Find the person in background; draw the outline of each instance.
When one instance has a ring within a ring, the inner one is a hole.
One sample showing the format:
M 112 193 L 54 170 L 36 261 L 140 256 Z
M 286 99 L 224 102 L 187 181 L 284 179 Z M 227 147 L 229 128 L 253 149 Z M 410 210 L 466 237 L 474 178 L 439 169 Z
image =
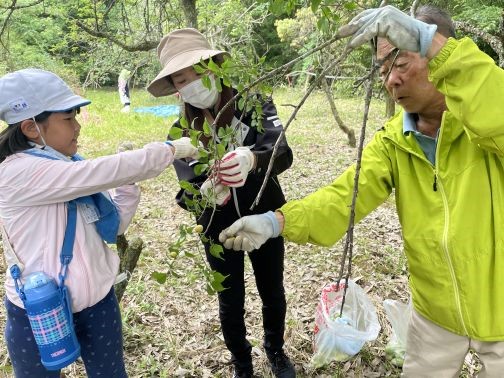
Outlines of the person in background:
M 53 73 L 38 69 L 25 69 L 7 74 L 0 78 L 0 119 L 9 125 L 0 133 L 0 226 L 3 230 L 4 253 L 11 248 L 18 261 L 24 265 L 21 281 L 33 272 L 41 272 L 58 281 L 61 266 L 60 258 L 67 221 L 67 210 L 71 200 L 77 203 L 75 238 L 73 246 L 73 258 L 68 265 L 65 283 L 69 291 L 76 335 L 81 348 L 81 355 L 88 377 L 127 377 L 124 363 L 121 315 L 113 287 L 119 267 L 119 256 L 104 242 L 115 242 L 116 235 L 124 233 L 134 215 L 140 199 L 140 188 L 133 183 L 160 175 L 176 158 L 195 157 L 198 152 L 187 137 L 171 142 L 153 142 L 140 149 L 84 161 L 77 153 L 81 126 L 76 118 L 81 107 L 88 105 L 90 101 L 73 93 L 63 80 Z M 5 339 L 16 378 L 60 377 L 60 371 L 49 371 L 44 368 L 29 320 L 11 274 L 7 272 L 5 285 L 6 295 L 5 302 L 6 310 Z M 6 256 L 8 262 L 15 259 L 11 256 Z
M 118 91 L 120 99 L 122 106 L 121 112 L 126 113 L 130 112 L 130 104 L 131 104 L 129 88 L 129 80 L 131 77 L 131 72 L 125 69 L 122 69 L 119 75 L 118 80 Z
M 403 109 L 388 121 L 363 151 L 356 207 L 356 221 L 360 220 L 381 204 L 395 190 L 396 207 L 401 224 L 410 277 L 409 281 L 414 309 L 409 325 L 403 373 L 405 377 L 458 377 L 468 351 L 473 350 L 479 357 L 483 366 L 478 377 L 501 377 L 504 370 L 504 231 L 504 151 L 504 71 L 469 38 L 456 39 L 451 19 L 446 13 L 432 6 L 420 7 L 414 19 L 392 6 L 363 11 L 338 32 L 341 37 L 351 37 L 349 45 L 354 48 L 377 38 L 377 57 L 381 62 L 380 75 L 388 92 Z M 351 166 L 331 184 L 302 199 L 290 201 L 274 212 L 242 218 L 221 233 L 220 240 L 229 248 L 251 250 L 258 248 L 270 238 L 281 235 L 294 242 L 331 246 L 346 233 L 354 186 L 355 166 Z
M 252 113 L 239 110 L 238 105 L 240 98 L 236 99 L 215 124 L 215 117 L 237 92 L 233 88 L 220 83 L 223 91 L 218 91 L 216 84 L 217 78 L 211 73 L 198 74 L 192 66 L 211 58 L 216 64 L 222 64 L 226 52 L 213 49 L 203 35 L 193 28 L 174 30 L 162 39 L 157 50 L 163 69 L 146 89 L 156 97 L 179 93 L 183 103 L 183 117 L 197 130 L 203 130 L 204 119 L 212 126 L 213 142 L 219 143 L 218 130 L 228 125 L 235 130 L 236 144 L 224 146 L 228 151 L 209 173 L 196 175 L 193 168 L 199 162 L 180 158 L 174 164 L 179 179 L 188 181 L 200 189 L 203 198 L 207 198 L 208 206 L 197 220 L 205 229 L 205 237 L 217 243 L 219 232 L 243 215 L 254 214 L 276 209 L 286 201 L 277 177 L 292 164 L 292 153 L 285 139 L 280 143 L 271 174 L 267 182 L 266 189 L 258 205 L 253 211 L 249 209 L 257 195 L 264 179 L 274 146 L 282 130 L 282 125 L 273 102 L 269 99 L 262 100 L 262 132 L 252 126 Z M 283 281 L 284 241 L 280 236 L 270 240 L 254 253 L 249 254 L 259 294 L 263 304 L 264 347 L 275 377 L 295 377 L 295 368 L 283 350 L 286 309 L 286 302 Z M 246 337 L 246 330 L 244 318 L 245 310 L 244 254 L 225 249 L 220 259 L 210 253 L 210 242 L 204 242 L 206 256 L 212 269 L 226 276 L 223 284 L 226 289 L 218 293 L 220 322 L 225 342 L 231 354 L 234 367 L 233 377 L 253 377 L 253 370 L 251 352 L 252 348 Z M 181 190 L 177 196 L 177 202 L 186 209 L 185 201 L 193 197 L 187 191 Z M 204 86 L 202 78 L 205 74 L 212 84 L 210 89 Z M 209 138 L 205 137 L 200 140 L 208 148 Z M 180 119 L 173 127 L 180 128 Z

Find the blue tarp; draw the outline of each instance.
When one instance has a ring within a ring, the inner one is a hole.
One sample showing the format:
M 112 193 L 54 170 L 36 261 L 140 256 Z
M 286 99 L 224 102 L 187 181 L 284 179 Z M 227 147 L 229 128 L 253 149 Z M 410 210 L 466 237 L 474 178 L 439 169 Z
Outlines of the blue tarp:
M 134 111 L 140 113 L 151 113 L 159 117 L 164 117 L 175 116 L 179 115 L 179 106 L 177 105 L 158 105 L 160 106 L 142 107 L 136 107 L 135 106 Z

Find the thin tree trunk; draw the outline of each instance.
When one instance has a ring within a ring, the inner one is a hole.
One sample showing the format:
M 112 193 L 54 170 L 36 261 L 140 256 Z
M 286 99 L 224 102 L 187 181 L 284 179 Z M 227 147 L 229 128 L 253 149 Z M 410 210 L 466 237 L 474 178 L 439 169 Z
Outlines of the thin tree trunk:
M 395 113 L 395 103 L 393 99 L 389 94 L 389 93 L 385 91 L 386 110 L 386 117 L 388 118 L 392 117 Z
M 196 2 L 195 0 L 180 0 L 180 4 L 183 10 L 186 22 L 186 26 L 189 27 L 198 29 L 197 15 Z
M 340 117 L 338 112 L 333 98 L 332 93 L 328 85 L 325 76 L 321 81 L 322 87 L 326 95 L 330 105 L 332 113 L 336 122 L 341 130 L 346 134 L 348 138 L 348 142 L 351 147 L 356 147 L 356 140 L 354 130 L 350 129 L 345 125 Z
M 124 235 L 119 235 L 117 239 L 117 249 L 120 259 L 120 272 L 126 273 L 129 277 L 133 272 L 136 267 L 138 260 L 143 248 L 143 241 L 139 238 L 135 238 L 130 244 Z M 115 293 L 118 301 L 120 302 L 128 284 L 128 279 L 126 279 L 121 282 L 115 285 Z

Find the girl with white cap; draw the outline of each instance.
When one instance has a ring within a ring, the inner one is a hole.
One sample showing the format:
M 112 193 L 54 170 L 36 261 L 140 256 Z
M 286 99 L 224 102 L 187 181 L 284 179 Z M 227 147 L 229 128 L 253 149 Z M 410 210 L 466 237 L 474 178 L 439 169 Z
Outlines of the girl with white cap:
M 184 103 L 183 117 L 197 130 L 202 131 L 204 120 L 213 126 L 213 142 L 220 143 L 217 130 L 226 126 L 234 127 L 237 144 L 224 146 L 228 152 L 209 174 L 196 175 L 194 169 L 199 161 L 187 159 L 177 159 L 174 163 L 179 179 L 188 181 L 201 190 L 201 194 L 217 206 L 217 211 L 213 212 L 213 206 L 209 206 L 196 221 L 204 227 L 206 237 L 217 243 L 219 232 L 241 217 L 279 208 L 285 201 L 277 176 L 292 165 L 292 152 L 284 138 L 279 146 L 265 191 L 258 205 L 251 212 L 250 208 L 260 189 L 275 145 L 283 128 L 272 99 L 262 100 L 262 131 L 253 126 L 253 113 L 238 109 L 239 97 L 224 111 L 215 123 L 216 114 L 238 93 L 234 89 L 221 83 L 210 73 L 198 74 L 192 66 L 210 58 L 218 65 L 222 64 L 226 51 L 212 49 L 205 37 L 193 28 L 174 30 L 162 39 L 157 51 L 163 69 L 146 89 L 156 97 L 178 93 Z M 286 308 L 286 302 L 283 282 L 284 240 L 280 237 L 271 240 L 259 250 L 249 255 L 253 268 L 257 286 L 263 305 L 264 347 L 275 377 L 295 377 L 295 368 L 283 351 Z M 220 322 L 225 342 L 232 355 L 234 367 L 234 377 L 253 377 L 251 345 L 247 340 L 244 318 L 245 285 L 244 280 L 244 254 L 226 248 L 220 259 L 210 254 L 210 243 L 204 242 L 206 253 L 211 268 L 227 277 L 223 283 L 225 290 L 218 293 Z M 193 195 L 182 189 L 177 196 L 177 202 L 186 209 L 185 200 Z M 203 84 L 202 75 L 207 75 L 212 87 L 208 90 Z M 210 138 L 202 137 L 201 142 L 207 147 Z M 173 127 L 181 128 L 180 119 Z
M 176 158 L 195 157 L 198 151 L 187 138 L 169 143 L 161 142 L 151 143 L 140 149 L 84 161 L 77 153 L 79 135 L 82 128 L 76 118 L 81 107 L 88 105 L 90 101 L 74 94 L 61 78 L 50 72 L 37 69 L 24 69 L 0 77 L 0 119 L 9 124 L 0 134 L 0 224 L 3 236 L 4 250 L 9 267 L 21 265 L 21 281 L 34 272 L 41 272 L 57 281 L 61 276 L 60 253 L 66 234 L 70 204 L 76 204 L 75 233 L 71 260 L 66 267 L 65 285 L 68 289 L 76 335 L 87 374 L 91 377 L 126 377 L 122 348 L 121 316 L 113 288 L 119 266 L 119 257 L 104 242 L 115 242 L 116 236 L 126 230 L 138 206 L 140 193 L 139 188 L 133 183 L 160 175 Z M 41 358 L 22 298 L 17 293 L 17 283 L 8 271 L 5 284 L 6 294 L 5 304 L 7 316 L 5 338 L 16 377 L 60 377 L 60 371 L 48 371 L 41 363 Z

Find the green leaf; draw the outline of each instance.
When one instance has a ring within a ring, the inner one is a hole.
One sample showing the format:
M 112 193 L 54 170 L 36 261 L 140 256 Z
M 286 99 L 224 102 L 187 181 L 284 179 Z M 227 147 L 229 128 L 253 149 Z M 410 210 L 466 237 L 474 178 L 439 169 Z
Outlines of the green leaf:
M 317 28 L 321 31 L 325 33 L 326 32 L 327 32 L 329 24 L 328 21 L 328 19 L 324 17 L 321 17 L 317 22 Z
M 199 194 L 199 190 L 193 186 L 194 185 L 189 182 L 183 180 L 179 182 L 180 187 L 187 192 L 191 194 L 195 195 Z
M 245 102 L 245 99 L 242 97 L 241 97 L 238 102 L 238 108 L 241 112 L 243 110 Z
M 177 127 L 171 127 L 169 133 L 170 138 L 174 140 L 180 139 L 181 138 L 183 134 L 183 130 Z
M 205 118 L 203 125 L 203 132 L 205 136 L 211 136 L 212 134 L 212 132 L 209 124 L 207 120 Z
M 198 139 L 201 134 L 201 131 L 196 131 L 198 130 L 191 129 L 189 132 L 189 136 L 191 140 L 191 142 L 193 146 L 197 146 L 198 144 Z
M 215 257 L 223 260 L 225 259 L 220 255 L 224 252 L 223 247 L 219 244 L 212 244 L 210 247 L 210 254 Z
M 218 137 L 222 139 L 223 138 L 227 135 L 225 128 L 221 128 L 223 127 L 219 128 L 217 133 Z
M 210 89 L 211 89 L 211 82 L 209 76 L 206 75 L 201 77 L 202 81 L 203 84 L 205 88 Z
M 153 272 L 152 272 L 150 277 L 156 281 L 160 284 L 164 284 L 166 282 L 167 278 L 167 273 L 164 273 L 155 271 Z
M 217 154 L 219 159 L 223 157 L 225 155 L 226 151 L 225 145 L 219 144 L 217 146 Z
M 222 92 L 222 87 L 221 80 L 218 78 L 216 78 L 215 81 L 216 89 L 219 91 L 217 92 Z
M 189 127 L 189 125 L 188 121 L 185 117 L 181 117 L 179 121 L 181 126 L 185 129 Z
M 283 0 L 275 0 L 270 3 L 269 11 L 270 10 L 274 15 L 278 15 L 277 16 L 282 14 L 284 10 L 284 4 Z
M 194 65 L 193 67 L 197 74 L 202 74 L 206 72 L 207 70 L 206 68 L 199 64 Z
M 220 68 L 211 58 L 208 63 L 208 67 L 211 71 L 215 73 L 219 72 Z
M 208 164 L 196 164 L 194 167 L 194 171 L 195 175 L 199 176 L 200 175 L 204 173 L 208 168 L 209 167 Z
M 332 15 L 332 13 L 329 7 L 325 6 L 324 6 L 321 8 L 323 16 L 327 18 L 328 19 L 330 19 Z
M 313 13 L 315 13 L 319 6 L 321 2 L 321 0 L 312 0 L 311 5 L 311 9 Z
M 358 8 L 358 6 L 356 2 L 350 1 L 351 2 L 346 2 L 344 3 L 344 7 L 348 10 L 352 11 Z
M 227 275 L 225 276 L 220 273 L 216 271 L 211 271 L 208 284 L 207 291 L 210 294 L 214 294 L 218 292 L 224 291 L 226 289 L 223 285 L 224 280 L 229 276 Z

